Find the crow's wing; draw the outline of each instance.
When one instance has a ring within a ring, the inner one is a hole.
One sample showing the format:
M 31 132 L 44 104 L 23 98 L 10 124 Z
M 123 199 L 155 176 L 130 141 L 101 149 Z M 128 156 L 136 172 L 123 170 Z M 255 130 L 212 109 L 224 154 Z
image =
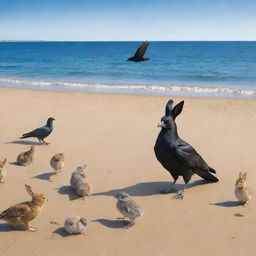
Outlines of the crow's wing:
M 147 50 L 147 48 L 149 44 L 148 42 L 145 42 L 141 45 L 140 46 L 137 50 L 134 55 L 134 57 L 139 57 L 143 58 L 144 55 L 146 50 Z
M 203 159 L 196 151 L 193 147 L 188 144 L 179 144 L 175 151 L 175 154 L 179 161 L 185 166 L 189 168 L 199 168 L 208 172 L 209 171 L 209 167 L 205 161 Z
M 204 179 L 208 181 L 215 182 L 219 181 L 218 180 L 215 176 L 210 173 L 211 172 L 216 173 L 216 171 L 207 165 L 207 164 L 203 159 L 196 151 L 193 147 L 188 144 L 183 143 L 185 144 L 181 144 L 176 148 L 175 155 L 182 165 L 193 170 L 193 172 L 197 174 Z
M 43 137 L 48 135 L 51 131 L 49 127 L 48 126 L 44 126 L 39 128 L 38 128 L 28 133 L 23 134 L 23 136 L 34 137 Z

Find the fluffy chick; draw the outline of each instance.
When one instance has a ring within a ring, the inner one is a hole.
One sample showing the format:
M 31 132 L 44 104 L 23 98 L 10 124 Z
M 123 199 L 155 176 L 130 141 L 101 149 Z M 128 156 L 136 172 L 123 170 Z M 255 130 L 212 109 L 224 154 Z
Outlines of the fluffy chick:
M 129 224 L 124 227 L 127 228 L 128 228 L 134 225 L 135 223 L 135 219 L 141 216 L 143 216 L 144 213 L 140 206 L 135 203 L 129 196 L 127 193 L 123 192 L 119 192 L 113 195 L 118 200 L 116 206 L 118 210 L 124 217 L 119 219 L 129 218 L 130 222 Z
M 83 234 L 85 233 L 85 229 L 87 225 L 87 220 L 83 217 L 75 216 L 71 216 L 66 219 L 64 224 L 64 228 L 70 235 L 75 234 Z
M 62 153 L 57 153 L 59 154 L 55 154 L 50 160 L 50 163 L 51 167 L 56 171 L 54 172 L 58 172 L 62 170 L 64 166 L 64 154 Z

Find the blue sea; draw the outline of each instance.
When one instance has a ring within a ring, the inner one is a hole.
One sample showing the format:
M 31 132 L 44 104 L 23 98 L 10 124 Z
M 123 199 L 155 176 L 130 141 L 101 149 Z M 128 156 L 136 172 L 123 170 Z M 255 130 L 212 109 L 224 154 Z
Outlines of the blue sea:
M 256 97 L 256 42 L 151 42 L 144 57 L 150 57 L 149 61 L 137 63 L 125 61 L 132 56 L 141 42 L 0 42 L 0 86 L 52 90 L 122 93 L 201 96 L 246 97 Z

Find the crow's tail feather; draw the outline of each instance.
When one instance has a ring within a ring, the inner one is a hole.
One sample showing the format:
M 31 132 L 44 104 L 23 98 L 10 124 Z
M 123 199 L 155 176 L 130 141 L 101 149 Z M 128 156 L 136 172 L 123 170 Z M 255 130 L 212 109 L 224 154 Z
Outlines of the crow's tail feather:
M 213 168 L 209 167 L 209 171 L 216 174 L 216 172 Z
M 196 171 L 196 175 L 197 174 L 204 179 L 208 181 L 214 182 L 218 182 L 219 181 L 218 178 L 213 175 L 209 172 L 198 170 L 200 171 Z M 213 168 L 212 170 L 214 171 Z
M 27 134 L 23 134 L 22 137 L 18 138 L 21 139 L 31 137 L 31 134 L 29 133 L 25 133 Z

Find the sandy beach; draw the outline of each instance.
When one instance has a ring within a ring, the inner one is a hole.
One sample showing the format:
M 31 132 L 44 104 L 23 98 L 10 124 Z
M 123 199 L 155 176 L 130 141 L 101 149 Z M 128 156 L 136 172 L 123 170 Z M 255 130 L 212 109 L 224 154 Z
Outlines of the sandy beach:
M 248 171 L 248 183 L 255 195 L 256 174 L 255 170 L 256 164 L 256 99 L 177 97 L 171 97 L 176 103 L 185 99 L 183 112 L 176 120 L 180 137 L 190 143 L 217 172 L 220 182 L 210 184 L 203 182 L 199 176 L 194 175 L 185 194 L 184 200 L 173 200 L 174 194 L 162 195 L 159 191 L 168 186 L 172 179 L 170 175 L 155 158 L 153 147 L 159 131 L 157 125 L 163 115 L 168 96 L 123 95 L 69 92 L 61 92 L 0 88 L 1 115 L 0 133 L 1 149 L 0 160 L 8 159 L 6 183 L 0 185 L 1 200 L 0 212 L 12 205 L 30 199 L 23 185 L 28 183 L 35 191 L 46 194 L 49 200 L 45 204 L 41 215 L 30 223 L 39 229 L 35 232 L 16 231 L 8 224 L 0 221 L 0 256 L 28 255 L 56 255 L 98 255 L 102 256 L 137 255 L 181 255 L 206 256 L 210 255 L 253 256 L 256 250 L 255 238 L 256 222 L 256 197 L 252 198 L 247 207 L 238 206 L 234 194 L 234 187 L 239 171 Z M 116 201 L 112 196 L 115 191 L 126 191 L 141 207 L 145 213 L 131 229 L 123 229 L 123 222 L 115 218 L 120 216 L 116 208 Z M 92 196 L 82 200 L 74 195 L 69 187 L 70 174 L 77 166 L 87 164 L 87 178 L 92 187 Z M 21 135 L 45 124 L 47 117 L 55 117 L 54 132 L 45 140 L 51 144 L 44 146 L 37 146 L 37 139 L 17 140 Z M 88 227 L 86 235 L 68 236 L 62 228 L 65 218 L 73 214 L 87 217 Z M 49 181 L 52 170 L 49 163 L 51 157 L 58 152 L 65 153 L 65 168 L 61 174 Z M 29 149 L 32 144 L 36 145 L 34 162 L 26 167 L 13 165 L 18 154 Z M 177 188 L 182 188 L 183 179 L 179 178 Z M 243 217 L 234 216 L 235 213 L 242 213 Z

